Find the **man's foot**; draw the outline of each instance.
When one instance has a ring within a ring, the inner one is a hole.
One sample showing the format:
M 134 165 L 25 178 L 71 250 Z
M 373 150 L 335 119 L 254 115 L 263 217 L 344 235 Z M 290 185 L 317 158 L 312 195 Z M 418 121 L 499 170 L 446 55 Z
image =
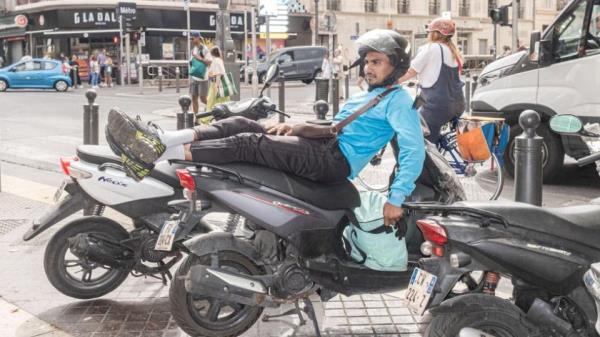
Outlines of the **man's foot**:
M 107 131 L 113 137 L 109 140 L 107 136 L 107 141 L 114 141 L 117 148 L 121 149 L 124 154 L 129 158 L 135 159 L 146 164 L 152 164 L 166 151 L 166 146 L 162 143 L 154 126 L 150 125 L 144 125 L 139 121 L 132 118 L 120 111 L 113 109 L 109 112 Z
M 140 181 L 146 176 L 150 173 L 154 166 L 153 164 L 147 164 L 135 159 L 128 157 L 115 141 L 111 134 L 108 131 L 108 126 L 105 133 L 108 144 L 112 151 L 120 158 L 124 168 L 128 176 L 132 177 L 135 181 Z

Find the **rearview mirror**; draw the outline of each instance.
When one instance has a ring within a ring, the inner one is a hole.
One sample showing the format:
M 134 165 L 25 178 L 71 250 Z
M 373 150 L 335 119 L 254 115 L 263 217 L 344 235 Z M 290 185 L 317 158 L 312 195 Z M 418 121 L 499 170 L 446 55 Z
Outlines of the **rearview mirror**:
M 557 115 L 553 116 L 550 120 L 550 129 L 555 132 L 561 134 L 578 134 L 582 131 L 583 127 L 583 122 L 577 117 L 573 115 L 565 114 L 563 115 Z
M 271 86 L 271 82 L 276 78 L 279 72 L 279 66 L 276 64 L 271 64 L 266 72 L 264 85 L 260 93 L 259 97 L 262 97 L 264 90 Z
M 529 56 L 530 60 L 534 62 L 538 61 L 539 57 L 540 42 L 541 38 L 541 34 L 539 31 L 535 31 L 531 33 L 530 42 Z

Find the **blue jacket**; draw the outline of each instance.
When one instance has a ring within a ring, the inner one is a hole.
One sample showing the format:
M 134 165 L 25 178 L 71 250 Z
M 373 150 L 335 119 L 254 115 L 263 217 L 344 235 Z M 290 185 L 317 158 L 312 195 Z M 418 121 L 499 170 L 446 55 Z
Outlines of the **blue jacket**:
M 399 170 L 390 188 L 389 203 L 395 206 L 400 206 L 404 200 L 414 189 L 416 180 L 421 173 L 425 156 L 424 140 L 417 110 L 412 109 L 413 99 L 404 87 L 399 87 L 375 106 L 346 126 L 338 137 L 340 148 L 351 168 L 351 173 L 349 179 L 354 179 L 376 154 L 383 147 L 392 139 L 395 132 L 398 136 L 397 140 L 400 151 L 398 158 Z M 352 96 L 333 120 L 338 122 L 351 114 L 379 94 L 383 92 L 386 88 L 378 88 L 369 92 L 365 92 Z

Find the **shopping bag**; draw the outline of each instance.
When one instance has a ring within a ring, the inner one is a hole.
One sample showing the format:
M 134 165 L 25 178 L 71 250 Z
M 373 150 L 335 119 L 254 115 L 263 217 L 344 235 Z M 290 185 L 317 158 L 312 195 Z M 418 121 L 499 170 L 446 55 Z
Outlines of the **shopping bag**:
M 229 72 L 225 75 L 221 75 L 218 80 L 220 81 L 220 85 L 217 91 L 217 98 L 225 97 L 229 97 L 234 95 L 238 92 L 234 82 L 232 74 Z
M 458 150 L 461 156 L 464 160 L 473 162 L 476 161 L 483 161 L 488 160 L 491 156 L 488 144 L 485 138 L 481 127 L 481 123 L 469 121 L 464 127 L 459 127 L 457 133 L 457 140 Z

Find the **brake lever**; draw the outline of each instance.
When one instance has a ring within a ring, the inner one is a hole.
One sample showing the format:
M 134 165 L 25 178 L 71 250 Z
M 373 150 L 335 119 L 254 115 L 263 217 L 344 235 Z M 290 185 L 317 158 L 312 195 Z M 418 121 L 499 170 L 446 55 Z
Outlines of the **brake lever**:
M 290 118 L 292 117 L 288 114 L 282 111 L 276 109 L 272 109 L 272 111 L 273 111 L 284 116 L 288 118 Z

